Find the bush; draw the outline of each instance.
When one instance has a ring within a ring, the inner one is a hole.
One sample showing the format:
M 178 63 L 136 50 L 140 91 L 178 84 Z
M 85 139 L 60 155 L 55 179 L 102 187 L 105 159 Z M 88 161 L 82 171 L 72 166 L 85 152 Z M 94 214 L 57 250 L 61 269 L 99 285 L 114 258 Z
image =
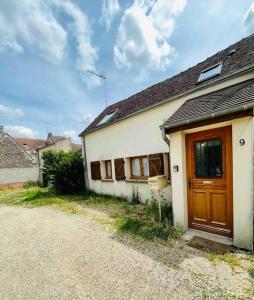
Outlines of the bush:
M 84 175 L 83 160 L 81 154 L 77 152 L 59 152 L 45 151 L 42 157 L 44 162 L 43 181 L 45 186 L 51 186 L 56 192 L 65 193 L 74 193 L 82 191 L 84 188 Z
M 172 216 L 172 208 L 171 204 L 166 203 L 162 203 L 161 206 L 161 221 L 162 225 L 167 226 L 171 226 L 173 225 Z M 147 213 L 151 215 L 153 217 L 154 221 L 159 222 L 159 210 L 158 203 L 157 203 L 154 201 L 153 201 L 146 206 Z

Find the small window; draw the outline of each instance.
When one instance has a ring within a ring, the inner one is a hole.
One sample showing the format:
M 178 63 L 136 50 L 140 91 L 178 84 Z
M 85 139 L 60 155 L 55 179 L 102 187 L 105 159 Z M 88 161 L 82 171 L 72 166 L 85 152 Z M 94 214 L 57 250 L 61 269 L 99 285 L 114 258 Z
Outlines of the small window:
M 97 126 L 107 123 L 113 116 L 116 112 L 118 110 L 114 110 L 116 111 L 113 111 L 104 116 L 97 124 Z
M 106 162 L 105 160 L 105 174 L 106 174 L 105 178 L 108 179 L 112 179 L 112 167 L 111 160 L 107 160 Z
M 201 141 L 195 142 L 194 146 L 195 154 L 195 172 L 196 178 L 219 178 L 223 176 L 222 155 L 222 141 L 219 139 L 210 139 L 212 140 Z
M 140 157 L 136 157 L 130 158 L 131 177 L 131 178 L 138 179 L 147 179 L 149 176 L 149 164 L 147 156 L 144 156 Z
M 198 83 L 209 79 L 218 75 L 221 74 L 222 65 L 224 64 L 220 63 L 218 64 L 217 64 L 209 68 L 202 71 L 201 71 L 200 75 L 198 79 Z

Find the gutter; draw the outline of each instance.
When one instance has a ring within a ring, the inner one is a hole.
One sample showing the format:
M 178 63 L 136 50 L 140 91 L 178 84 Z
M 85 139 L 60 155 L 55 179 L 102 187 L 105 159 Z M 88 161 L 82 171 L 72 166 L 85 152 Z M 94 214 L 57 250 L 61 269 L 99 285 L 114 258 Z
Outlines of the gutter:
M 198 85 L 195 87 L 191 89 L 176 95 L 170 98 L 168 98 L 155 104 L 145 108 L 141 109 L 126 116 L 111 122 L 102 126 L 96 127 L 91 129 L 86 132 L 86 130 L 85 130 L 79 134 L 79 138 L 87 134 L 91 133 L 95 131 L 103 128 L 107 126 L 118 122 L 133 116 L 140 113 L 148 110 L 168 102 L 171 101 L 178 99 L 178 98 L 186 96 L 193 93 L 210 87 L 222 82 L 226 81 L 230 79 L 249 72 L 254 70 L 254 64 L 252 64 L 241 69 L 218 78 L 212 81 Z M 240 82 L 238 83 L 242 82 L 244 81 L 238 81 Z
M 161 130 L 169 131 L 169 130 L 179 126 L 196 123 L 200 121 L 205 121 L 203 120 L 211 119 L 222 116 L 228 115 L 230 114 L 239 112 L 254 108 L 254 102 L 251 103 L 242 105 L 231 108 L 224 110 L 215 112 L 200 116 L 175 122 L 171 124 L 167 125 L 168 124 L 162 125 L 160 127 Z

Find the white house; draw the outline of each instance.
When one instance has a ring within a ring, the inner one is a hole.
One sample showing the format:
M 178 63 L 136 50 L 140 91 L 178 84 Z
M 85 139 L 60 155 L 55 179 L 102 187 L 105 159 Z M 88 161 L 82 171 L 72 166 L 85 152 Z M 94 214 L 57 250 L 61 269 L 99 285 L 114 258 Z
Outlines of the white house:
M 186 230 L 190 229 L 225 237 L 235 245 L 247 249 L 253 249 L 253 166 L 254 128 L 253 124 L 254 90 L 254 36 L 252 35 L 232 45 L 193 67 L 173 77 L 154 85 L 139 93 L 106 108 L 82 133 L 86 180 L 87 186 L 97 192 L 129 197 L 135 192 L 143 202 L 152 197 L 147 182 L 148 177 L 165 173 L 170 184 L 163 190 L 163 197 L 172 202 L 174 220 L 175 224 L 181 224 Z

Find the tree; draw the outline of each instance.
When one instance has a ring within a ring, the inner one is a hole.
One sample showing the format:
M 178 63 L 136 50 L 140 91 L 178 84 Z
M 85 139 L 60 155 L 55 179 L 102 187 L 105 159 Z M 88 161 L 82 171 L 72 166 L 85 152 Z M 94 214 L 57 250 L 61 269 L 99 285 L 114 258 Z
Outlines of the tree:
M 83 160 L 81 154 L 78 152 L 62 152 L 45 151 L 42 156 L 44 163 L 43 180 L 45 186 L 51 185 L 57 192 L 64 193 L 73 193 L 78 192 L 84 189 L 85 184 L 84 179 L 84 173 Z

